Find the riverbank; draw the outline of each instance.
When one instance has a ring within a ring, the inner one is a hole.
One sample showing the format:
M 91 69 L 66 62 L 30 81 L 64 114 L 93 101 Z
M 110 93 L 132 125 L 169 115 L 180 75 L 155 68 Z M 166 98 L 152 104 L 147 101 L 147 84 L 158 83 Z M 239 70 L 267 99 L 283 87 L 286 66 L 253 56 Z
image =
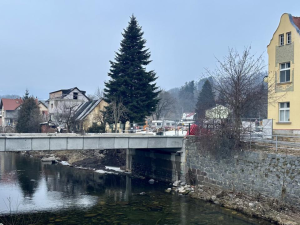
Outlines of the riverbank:
M 300 211 L 296 208 L 292 206 L 282 203 L 276 199 L 271 199 L 261 195 L 254 197 L 248 196 L 244 194 L 238 192 L 230 191 L 225 191 L 218 187 L 200 185 L 192 186 L 194 185 L 189 185 L 184 182 L 177 181 L 173 183 L 173 187 L 165 190 L 165 192 L 173 194 L 177 193 L 180 195 L 189 195 L 191 198 L 204 200 L 228 209 L 234 210 L 241 213 L 251 217 L 264 219 L 265 220 L 276 224 L 287 225 L 295 225 L 300 224 Z
M 249 216 L 254 217 L 261 218 L 267 220 L 276 224 L 289 225 L 295 225 L 300 224 L 300 211 L 296 208 L 292 206 L 282 203 L 276 199 L 267 198 L 261 195 L 254 197 L 248 196 L 238 192 L 232 192 L 221 190 L 220 188 L 203 186 L 204 185 L 199 185 L 195 187 L 195 192 L 190 194 L 190 197 L 203 200 L 208 201 L 226 208 L 238 211 Z
M 65 162 L 69 165 L 75 167 L 79 167 L 87 169 L 97 170 L 101 170 L 105 169 L 105 166 L 113 166 L 123 168 L 125 167 L 126 159 L 126 154 L 125 150 L 85 150 L 71 151 L 66 150 L 62 151 L 29 151 L 22 153 L 26 156 L 32 157 L 40 159 L 47 159 L 51 158 L 58 162 Z

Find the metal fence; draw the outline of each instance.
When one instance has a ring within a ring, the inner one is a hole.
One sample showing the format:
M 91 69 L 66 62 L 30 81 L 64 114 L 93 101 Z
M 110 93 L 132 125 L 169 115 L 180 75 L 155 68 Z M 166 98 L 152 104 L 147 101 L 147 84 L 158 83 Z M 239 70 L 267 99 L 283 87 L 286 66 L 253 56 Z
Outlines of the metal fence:
M 300 136 L 296 136 L 278 135 L 272 135 L 268 138 L 264 138 L 263 136 L 253 136 L 243 137 L 242 140 L 249 143 L 250 148 L 257 148 L 261 150 L 269 150 L 277 152 L 280 151 L 299 151 L 300 149 Z

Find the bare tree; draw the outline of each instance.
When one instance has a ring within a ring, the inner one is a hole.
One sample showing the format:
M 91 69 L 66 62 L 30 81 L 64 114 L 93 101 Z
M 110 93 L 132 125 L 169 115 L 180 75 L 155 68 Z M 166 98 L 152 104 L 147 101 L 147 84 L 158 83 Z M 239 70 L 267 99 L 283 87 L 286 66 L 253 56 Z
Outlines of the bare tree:
M 82 103 L 74 102 L 62 102 L 57 108 L 53 116 L 54 116 L 54 119 L 57 124 L 57 125 L 65 127 L 67 130 L 67 132 L 71 132 L 70 131 L 71 126 L 75 123 L 75 119 L 74 116 L 76 112 L 76 111 L 81 104 Z
M 229 49 L 229 54 L 225 57 L 223 61 L 217 59 L 218 63 L 217 69 L 213 72 L 208 71 L 209 75 L 212 75 L 215 79 L 215 83 L 214 87 L 216 92 L 223 97 L 226 105 L 230 110 L 232 114 L 232 125 L 235 140 L 240 141 L 240 129 L 242 116 L 246 111 L 255 106 L 264 98 L 266 98 L 266 92 L 263 92 L 262 85 L 264 81 L 261 75 L 265 67 L 262 55 L 257 56 L 250 54 L 251 47 L 247 47 L 241 54 L 233 49 Z
M 104 94 L 103 88 L 102 90 L 99 86 L 96 91 L 95 90 L 94 94 L 89 94 L 87 95 L 90 100 L 95 100 L 102 99 L 103 97 L 103 92 Z
M 162 118 L 168 117 L 172 110 L 174 111 L 175 109 L 175 105 L 176 101 L 169 92 L 167 92 L 163 90 L 162 89 L 159 95 L 158 94 L 159 102 L 157 106 L 156 111 L 152 114 L 152 118 L 158 120 Z
M 117 131 L 117 123 L 120 122 L 120 118 L 125 116 L 127 111 L 127 110 L 123 103 L 122 99 L 118 100 L 120 101 L 114 100 L 112 101 L 111 104 L 113 115 L 113 117 L 115 125 L 115 134 Z
M 110 104 L 106 107 L 105 106 L 105 111 L 102 111 L 103 118 L 102 119 L 104 123 L 112 124 L 113 122 L 115 125 L 114 133 L 115 132 L 117 132 L 117 125 L 122 119 L 122 121 L 126 120 L 126 117 L 127 109 L 124 105 L 122 99 L 118 99 L 114 98 L 113 99 Z M 99 119 L 101 119 L 100 117 Z
M 98 99 L 102 99 L 103 97 L 104 92 L 102 88 L 98 87 L 94 94 L 95 98 Z

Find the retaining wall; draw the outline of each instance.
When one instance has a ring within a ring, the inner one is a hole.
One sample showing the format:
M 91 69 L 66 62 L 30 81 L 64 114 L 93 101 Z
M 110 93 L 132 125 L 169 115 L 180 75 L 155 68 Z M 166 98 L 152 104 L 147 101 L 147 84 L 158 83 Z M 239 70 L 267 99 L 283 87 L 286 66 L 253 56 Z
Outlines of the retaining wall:
M 281 200 L 300 208 L 300 156 L 287 155 L 283 154 L 274 154 L 255 151 L 243 151 L 236 153 L 231 156 L 228 155 L 220 159 L 212 155 L 208 154 L 205 155 L 201 154 L 193 137 L 189 137 L 186 141 L 185 145 L 186 153 L 186 161 L 187 169 L 191 169 L 192 173 L 195 175 L 197 184 L 208 185 L 215 185 L 227 190 L 231 190 L 245 193 L 253 196 L 260 195 Z

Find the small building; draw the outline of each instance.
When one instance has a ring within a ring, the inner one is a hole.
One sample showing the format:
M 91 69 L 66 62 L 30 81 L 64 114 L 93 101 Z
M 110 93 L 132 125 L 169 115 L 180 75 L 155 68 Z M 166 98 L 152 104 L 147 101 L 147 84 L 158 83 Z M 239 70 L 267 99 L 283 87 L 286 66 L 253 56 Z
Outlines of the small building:
M 21 105 L 23 101 L 21 98 L 17 99 L 10 99 L 2 98 L 0 102 L 1 120 L 1 126 L 11 126 L 13 127 L 17 124 L 19 106 Z
M 88 131 L 88 130 L 95 122 L 98 126 L 99 125 L 103 122 L 103 114 L 102 112 L 106 109 L 104 108 L 109 104 L 102 99 L 98 99 L 100 100 L 92 100 L 88 102 L 83 103 L 77 110 L 74 116 L 74 120 L 75 120 L 77 125 L 77 129 L 80 130 Z
M 38 105 L 40 112 L 43 122 L 45 122 L 49 120 L 48 115 L 48 103 L 45 101 L 41 101 L 41 99 L 38 103 Z
M 222 105 L 218 105 L 218 103 L 216 106 L 210 109 L 206 110 L 205 114 L 206 118 L 211 119 L 225 119 L 229 116 L 230 110 L 226 107 Z
M 89 98 L 86 96 L 86 92 L 79 89 L 79 88 L 75 87 L 73 88 L 67 89 L 63 89 L 59 90 L 49 93 L 49 100 L 47 100 L 48 105 L 49 119 L 57 124 L 59 119 L 67 116 L 71 117 L 75 115 L 75 113 L 80 106 L 84 103 L 89 102 Z
M 268 119 L 273 119 L 273 130 L 275 133 L 290 134 L 300 134 L 300 121 L 299 117 L 300 111 L 300 79 L 297 77 L 300 70 L 300 17 L 295 17 L 290 14 L 285 13 L 281 17 L 279 24 L 273 35 L 267 48 L 268 50 L 269 62 L 268 77 L 264 80 L 268 82 L 268 103 Z
M 40 123 L 41 134 L 42 133 L 53 133 L 57 132 L 57 128 L 55 124 L 51 122 L 42 122 L 44 123 Z
M 182 117 L 181 122 L 182 125 L 187 126 L 191 124 L 194 124 L 195 122 L 195 117 L 196 113 L 195 112 L 191 113 L 190 113 L 186 112 L 188 113 L 183 113 Z
M 168 128 L 172 128 L 176 127 L 176 122 L 171 120 L 153 120 L 151 123 L 151 127 L 154 128 L 161 128 L 165 127 Z

